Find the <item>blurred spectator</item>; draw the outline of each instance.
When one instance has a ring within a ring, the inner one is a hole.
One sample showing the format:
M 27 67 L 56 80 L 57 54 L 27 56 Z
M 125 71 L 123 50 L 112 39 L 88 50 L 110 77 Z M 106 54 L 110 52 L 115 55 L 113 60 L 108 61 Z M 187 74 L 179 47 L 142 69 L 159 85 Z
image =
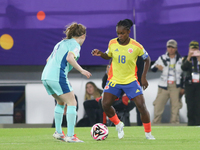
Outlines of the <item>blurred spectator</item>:
M 85 88 L 85 99 L 84 97 L 85 101 L 89 100 L 93 100 L 98 97 L 100 97 L 103 91 L 104 90 L 99 89 L 95 84 L 96 83 L 89 81 L 91 82 L 87 82 Z
M 200 58 L 199 43 L 196 41 L 191 41 L 189 45 L 189 47 L 188 56 L 184 57 L 183 62 L 181 67 L 184 72 L 185 91 L 185 95 L 187 107 L 188 126 L 199 126 L 200 124 L 200 84 L 199 79 L 200 81 Z
M 177 43 L 175 40 L 171 39 L 172 40 L 167 41 L 167 52 L 159 57 L 153 65 L 152 65 L 151 69 L 154 73 L 158 70 L 162 71 L 162 72 L 158 86 L 158 91 L 156 99 L 153 103 L 154 107 L 154 116 L 153 123 L 161 123 L 162 115 L 166 104 L 169 98 L 170 100 L 171 110 L 171 114 L 170 123 L 179 123 L 179 118 L 178 114 L 179 114 L 180 105 L 181 75 L 182 72 L 181 67 L 182 59 L 180 55 L 177 50 Z
M 20 110 L 15 110 L 14 113 L 14 123 L 25 123 L 25 115 L 24 111 Z
M 183 105 L 182 100 L 183 95 L 185 94 L 185 90 L 184 77 L 184 72 L 182 72 L 181 77 L 181 88 L 179 96 L 179 110 L 181 109 Z M 177 118 L 177 122 L 180 122 L 180 120 L 179 117 L 180 119 L 179 112 L 178 110 Z M 182 57 L 182 59 L 183 59 L 183 58 Z
M 84 117 L 77 123 L 77 127 L 84 126 L 93 126 L 94 124 L 98 122 L 102 122 L 103 117 L 103 113 L 99 107 L 98 102 L 97 103 L 96 98 L 100 97 L 103 91 L 104 90 L 99 89 L 95 84 L 96 83 L 89 81 L 91 82 L 87 82 L 85 88 L 85 100 L 83 104 L 84 105 L 85 113 Z

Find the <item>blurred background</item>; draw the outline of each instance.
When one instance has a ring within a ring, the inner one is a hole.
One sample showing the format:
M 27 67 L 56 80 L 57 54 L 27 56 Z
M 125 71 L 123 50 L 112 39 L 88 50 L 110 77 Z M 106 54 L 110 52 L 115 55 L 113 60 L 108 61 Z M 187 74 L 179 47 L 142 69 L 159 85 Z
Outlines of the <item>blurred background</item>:
M 83 108 L 83 104 L 86 82 L 93 81 L 101 89 L 101 80 L 106 70 L 106 66 L 110 61 L 91 56 L 91 52 L 95 47 L 103 51 L 107 50 L 109 40 L 116 37 L 116 25 L 118 21 L 126 18 L 131 19 L 134 23 L 130 36 L 142 44 L 149 54 L 153 62 L 162 54 L 166 52 L 166 42 L 170 39 L 175 39 L 178 43 L 178 51 L 183 56 L 187 55 L 189 42 L 193 40 L 200 42 L 200 0 L 119 0 L 51 0 L 1 0 L 0 3 L 0 124 L 26 123 L 27 124 L 49 124 L 53 122 L 53 112 L 55 104 L 53 98 L 47 94 L 40 80 L 41 74 L 47 58 L 53 50 L 54 45 L 65 37 L 63 33 L 65 26 L 73 22 L 81 23 L 87 27 L 87 38 L 81 49 L 81 56 L 78 62 L 82 67 L 88 70 L 92 73 L 92 77 L 88 80 L 73 69 L 69 74 L 69 78 L 79 103 L 78 120 L 82 118 L 84 112 Z M 156 98 L 158 79 L 161 73 L 152 73 L 150 70 L 148 74 L 149 88 L 143 93 L 146 99 L 146 103 L 152 119 L 153 119 L 153 102 Z M 184 99 L 183 97 L 183 107 L 180 111 L 180 122 L 187 122 L 187 112 Z M 169 103 L 164 113 L 163 122 L 169 122 Z M 135 109 L 131 111 L 131 123 L 136 122 L 136 114 Z

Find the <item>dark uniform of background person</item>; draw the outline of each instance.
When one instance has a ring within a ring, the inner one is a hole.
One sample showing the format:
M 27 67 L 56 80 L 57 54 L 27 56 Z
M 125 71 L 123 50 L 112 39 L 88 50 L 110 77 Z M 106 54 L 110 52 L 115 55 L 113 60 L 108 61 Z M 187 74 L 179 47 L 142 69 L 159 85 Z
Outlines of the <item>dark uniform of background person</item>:
M 200 81 L 199 83 L 200 79 L 200 54 L 198 54 L 199 50 L 199 43 L 195 41 L 191 41 L 189 45 L 189 49 L 188 56 L 184 57 L 181 68 L 182 68 L 184 76 L 185 90 L 185 96 L 187 107 L 188 126 L 196 126 L 200 125 Z

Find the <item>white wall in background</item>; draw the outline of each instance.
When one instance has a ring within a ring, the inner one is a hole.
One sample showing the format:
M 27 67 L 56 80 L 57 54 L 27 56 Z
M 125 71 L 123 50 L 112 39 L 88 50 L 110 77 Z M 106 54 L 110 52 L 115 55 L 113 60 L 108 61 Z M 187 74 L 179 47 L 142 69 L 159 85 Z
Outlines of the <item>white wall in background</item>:
M 14 103 L 12 102 L 0 102 L 0 124 L 13 124 L 13 117 L 14 107 Z
M 39 124 L 52 123 L 53 121 L 54 109 L 55 103 L 53 97 L 48 95 L 43 85 L 41 84 L 27 84 L 25 88 L 25 92 L 26 98 L 25 96 L 26 102 L 25 101 L 26 109 L 26 114 L 25 112 L 26 118 L 26 123 L 29 124 Z
M 53 121 L 54 110 L 55 104 L 53 97 L 48 95 L 43 85 L 41 84 L 27 84 L 25 89 L 26 97 L 26 123 L 31 124 L 37 124 L 52 123 Z M 72 85 L 75 94 L 77 95 L 79 104 L 78 116 L 78 120 L 79 120 L 83 117 L 84 111 L 83 105 L 85 89 L 85 84 L 89 81 L 93 81 L 97 86 L 97 87 L 101 88 L 101 78 L 97 79 L 95 79 L 89 80 L 91 79 L 81 78 L 70 78 L 69 80 Z M 144 95 L 146 103 L 147 108 L 150 114 L 151 120 L 152 122 L 153 118 L 153 113 L 154 109 L 153 106 L 153 102 L 155 99 L 157 94 L 158 86 L 158 79 L 151 79 L 153 80 L 148 80 L 149 84 L 149 87 L 144 91 Z M 183 106 L 180 112 L 180 121 L 183 122 L 187 122 L 187 111 L 185 102 L 185 98 L 183 96 L 182 100 L 183 102 Z M 130 113 L 130 119 L 131 123 L 135 123 L 136 121 L 136 112 L 135 107 Z M 170 118 L 170 112 L 165 112 L 164 115 L 169 115 Z M 169 103 L 167 103 L 166 107 L 168 106 L 169 109 Z

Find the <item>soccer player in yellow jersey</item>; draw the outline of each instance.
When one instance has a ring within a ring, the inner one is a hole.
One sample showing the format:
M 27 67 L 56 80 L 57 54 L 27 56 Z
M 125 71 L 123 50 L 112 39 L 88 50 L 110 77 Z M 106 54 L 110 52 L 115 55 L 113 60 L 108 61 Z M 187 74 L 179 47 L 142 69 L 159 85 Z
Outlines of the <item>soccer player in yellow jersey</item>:
M 126 19 L 124 20 L 120 20 L 116 26 L 117 38 L 110 40 L 108 47 L 108 50 L 104 53 L 97 49 L 92 50 L 92 56 L 100 56 L 105 59 L 112 59 L 112 63 L 109 71 L 107 84 L 104 89 L 103 99 L 102 102 L 102 106 L 106 114 L 109 118 L 116 126 L 116 130 L 118 131 L 118 135 L 119 139 L 124 138 L 124 133 L 123 129 L 124 125 L 123 122 L 121 122 L 116 114 L 115 110 L 112 106 L 113 103 L 118 96 L 120 96 L 123 91 L 125 92 L 129 99 L 134 101 L 137 107 L 140 112 L 145 132 L 146 139 L 152 140 L 156 139 L 151 135 L 151 127 L 150 116 L 148 111 L 146 107 L 141 87 L 142 86 L 144 90 L 148 87 L 148 83 L 146 79 L 146 75 L 148 71 L 151 62 L 150 58 L 145 50 L 142 45 L 137 42 L 129 37 L 130 31 L 131 26 L 132 27 L 133 23 L 130 19 Z M 141 79 L 141 86 L 140 86 L 137 80 L 137 70 L 136 63 L 138 56 L 142 57 L 144 61 L 144 68 L 143 73 Z

